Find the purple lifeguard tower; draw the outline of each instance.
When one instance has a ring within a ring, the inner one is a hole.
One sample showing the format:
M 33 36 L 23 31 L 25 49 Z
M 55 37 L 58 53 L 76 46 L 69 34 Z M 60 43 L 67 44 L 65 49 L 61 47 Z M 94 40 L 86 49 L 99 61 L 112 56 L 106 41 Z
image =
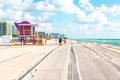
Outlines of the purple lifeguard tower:
M 30 42 L 34 44 L 37 43 L 41 43 L 41 40 L 40 39 L 36 39 L 37 35 L 35 33 L 35 27 L 39 26 L 36 24 L 31 24 L 31 23 L 27 21 L 22 21 L 24 22 L 16 23 L 17 22 L 14 23 L 18 31 L 19 37 L 21 38 L 20 42 L 21 40 L 21 45 L 25 45 L 26 43 L 30 43 Z M 26 38 L 29 37 L 29 39 Z

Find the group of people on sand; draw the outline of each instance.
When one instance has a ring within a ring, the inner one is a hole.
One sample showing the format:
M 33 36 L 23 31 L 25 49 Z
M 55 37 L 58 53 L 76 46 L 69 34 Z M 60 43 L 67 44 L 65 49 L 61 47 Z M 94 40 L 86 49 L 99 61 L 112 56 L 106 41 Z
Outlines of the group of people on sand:
M 63 39 L 65 40 L 62 40 L 62 37 L 59 37 L 59 43 L 60 47 L 62 45 L 62 41 L 65 41 L 64 42 L 64 46 L 66 43 L 66 38 Z

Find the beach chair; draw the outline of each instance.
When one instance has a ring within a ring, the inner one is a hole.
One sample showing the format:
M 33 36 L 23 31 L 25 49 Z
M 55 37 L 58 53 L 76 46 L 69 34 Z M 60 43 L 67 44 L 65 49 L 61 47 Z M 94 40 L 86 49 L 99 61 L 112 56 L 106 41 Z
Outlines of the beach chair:
M 41 39 L 38 39 L 39 36 L 36 34 L 35 33 L 35 27 L 39 26 L 36 24 L 31 24 L 31 23 L 27 21 L 25 21 L 18 23 L 14 22 L 15 25 L 18 31 L 18 34 L 20 38 L 21 45 L 25 45 L 26 43 L 30 43 L 34 44 L 37 43 L 41 43 Z

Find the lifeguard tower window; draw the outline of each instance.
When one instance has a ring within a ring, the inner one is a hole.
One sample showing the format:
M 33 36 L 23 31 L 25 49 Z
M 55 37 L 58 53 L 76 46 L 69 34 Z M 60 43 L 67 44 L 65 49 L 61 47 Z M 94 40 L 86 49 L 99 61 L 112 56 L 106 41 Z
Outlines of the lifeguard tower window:
M 18 26 L 18 30 L 20 35 L 32 35 L 33 31 L 32 33 L 33 28 L 32 30 L 33 27 L 29 26 Z

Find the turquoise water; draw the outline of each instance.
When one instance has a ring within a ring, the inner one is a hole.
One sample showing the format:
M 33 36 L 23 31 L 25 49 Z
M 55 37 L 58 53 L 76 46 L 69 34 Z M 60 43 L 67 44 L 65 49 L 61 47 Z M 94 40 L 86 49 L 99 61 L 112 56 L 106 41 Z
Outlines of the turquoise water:
M 120 47 L 120 39 L 79 39 L 79 41 L 84 42 L 92 43 L 96 43 L 102 45 L 109 45 L 113 46 Z

